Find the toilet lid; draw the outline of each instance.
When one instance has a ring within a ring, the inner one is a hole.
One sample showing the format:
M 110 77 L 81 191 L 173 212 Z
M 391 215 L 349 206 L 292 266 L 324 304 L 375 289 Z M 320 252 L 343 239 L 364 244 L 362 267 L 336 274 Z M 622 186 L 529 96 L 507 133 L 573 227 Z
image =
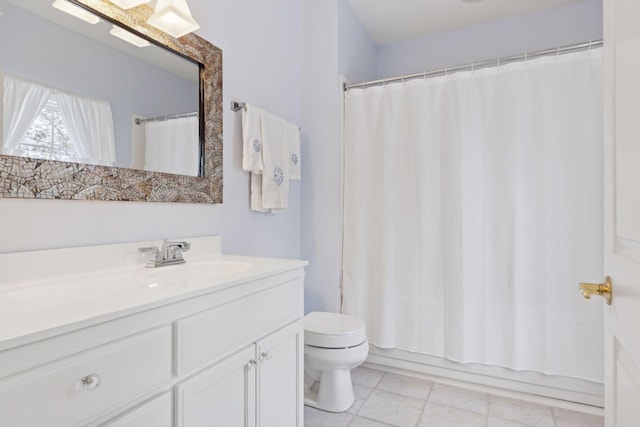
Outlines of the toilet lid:
M 304 335 L 305 345 L 309 345 L 324 348 L 345 348 L 357 346 L 366 341 L 365 327 L 364 322 L 353 316 L 335 313 L 319 312 L 312 312 L 305 316 L 304 321 Z

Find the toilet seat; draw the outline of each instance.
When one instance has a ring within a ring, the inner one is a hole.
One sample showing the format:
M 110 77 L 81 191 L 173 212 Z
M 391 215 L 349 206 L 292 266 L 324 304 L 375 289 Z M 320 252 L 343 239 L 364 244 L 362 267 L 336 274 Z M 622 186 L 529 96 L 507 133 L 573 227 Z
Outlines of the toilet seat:
M 365 325 L 361 320 L 353 316 L 343 314 L 322 312 L 313 312 L 304 317 L 304 337 L 305 345 L 322 348 L 333 349 L 341 349 L 354 347 L 363 344 L 366 340 Z

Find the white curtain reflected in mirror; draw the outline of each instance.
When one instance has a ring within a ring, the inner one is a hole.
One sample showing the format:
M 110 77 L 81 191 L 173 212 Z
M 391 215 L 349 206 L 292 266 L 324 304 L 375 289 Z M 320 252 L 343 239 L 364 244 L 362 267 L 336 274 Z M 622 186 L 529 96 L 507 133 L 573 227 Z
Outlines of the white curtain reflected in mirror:
M 4 97 L 3 140 L 2 153 L 10 155 L 20 155 L 21 149 L 21 144 L 29 128 L 34 122 L 45 106 L 52 92 L 46 87 L 5 75 L 3 81 L 4 93 Z
M 116 161 L 114 127 L 111 108 L 108 102 L 84 97 L 43 85 L 37 82 L 5 74 L 3 80 L 3 104 L 4 108 L 2 154 L 44 159 L 88 163 L 113 167 Z
M 144 126 L 144 142 L 145 146 L 144 155 L 144 170 L 192 176 L 198 176 L 199 172 L 200 147 L 199 140 L 199 119 L 197 113 L 185 115 L 188 117 L 161 118 L 142 121 L 138 126 Z
M 109 166 L 115 165 L 116 155 L 113 118 L 109 102 L 93 100 L 59 92 L 56 96 L 61 115 L 79 160 L 83 162 Z

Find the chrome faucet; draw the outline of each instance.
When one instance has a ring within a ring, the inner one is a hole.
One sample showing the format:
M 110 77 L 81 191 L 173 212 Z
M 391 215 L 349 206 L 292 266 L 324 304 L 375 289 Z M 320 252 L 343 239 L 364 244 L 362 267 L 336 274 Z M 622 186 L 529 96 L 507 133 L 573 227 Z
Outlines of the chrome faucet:
M 185 263 L 182 252 L 187 252 L 190 248 L 190 243 L 178 241 L 168 241 L 164 238 L 161 250 L 157 246 L 149 247 L 143 247 L 138 249 L 139 253 L 148 253 L 154 255 L 146 263 L 146 268 L 153 268 L 170 265 Z

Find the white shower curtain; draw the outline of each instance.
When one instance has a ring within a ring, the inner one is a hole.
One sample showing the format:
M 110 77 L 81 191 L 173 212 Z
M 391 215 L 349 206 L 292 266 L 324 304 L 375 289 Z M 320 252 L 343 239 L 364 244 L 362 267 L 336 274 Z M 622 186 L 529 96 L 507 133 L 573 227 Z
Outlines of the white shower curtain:
M 193 176 L 198 176 L 199 172 L 200 151 L 199 132 L 199 118 L 195 116 L 146 123 L 145 163 L 144 168 L 145 170 Z
M 345 133 L 343 311 L 362 317 L 371 343 L 383 348 L 397 348 L 450 359 L 579 378 L 601 382 L 603 378 L 602 301 L 583 301 L 577 290 L 577 282 L 602 278 L 602 85 L 600 49 L 436 78 L 349 91 L 345 96 Z

